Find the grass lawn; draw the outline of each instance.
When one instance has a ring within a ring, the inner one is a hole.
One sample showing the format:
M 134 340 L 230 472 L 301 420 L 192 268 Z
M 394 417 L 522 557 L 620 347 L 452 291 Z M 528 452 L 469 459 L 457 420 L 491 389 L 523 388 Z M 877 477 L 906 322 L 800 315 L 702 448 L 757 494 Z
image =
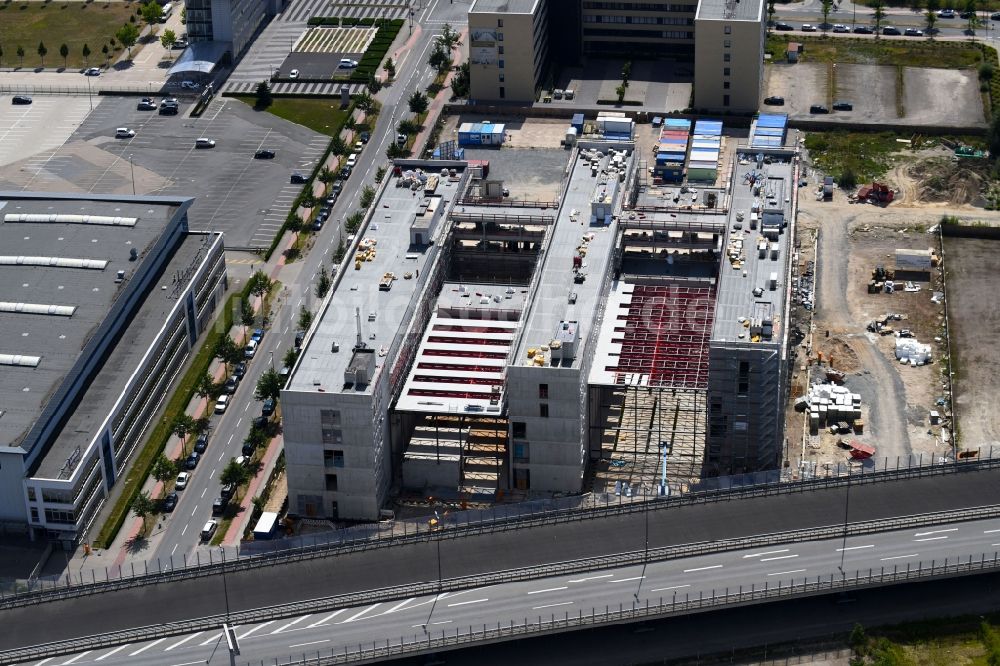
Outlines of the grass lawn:
M 85 43 L 91 50 L 89 64 L 93 66 L 103 65 L 106 60 L 101 48 L 108 44 L 115 32 L 140 7 L 136 2 L 112 2 L 104 4 L 81 2 L 42 2 L 41 1 L 0 2 L 0 46 L 3 50 L 1 59 L 3 66 L 19 66 L 34 68 L 43 65 L 37 51 L 39 42 L 43 42 L 48 50 L 44 62 L 47 67 L 61 67 L 65 65 L 59 53 L 61 44 L 68 45 L 69 53 L 65 66 L 69 68 L 82 68 L 86 64 L 81 52 Z M 19 45 L 24 48 L 23 66 L 17 55 Z
M 857 175 L 857 182 L 862 183 L 881 176 L 892 166 L 894 161 L 893 154 L 905 149 L 905 145 L 896 142 L 896 138 L 911 138 L 891 133 L 856 133 L 844 131 L 812 132 L 807 134 L 805 144 L 815 165 L 823 172 L 836 178 L 848 167 Z
M 783 59 L 789 41 L 803 43 L 803 52 L 799 59 L 803 62 L 895 65 L 899 66 L 956 69 L 977 67 L 983 60 L 983 54 L 979 47 L 970 43 L 921 40 L 908 41 L 865 38 L 854 38 L 799 36 L 791 37 L 773 34 L 768 37 L 766 48 L 774 61 Z
M 314 98 L 275 98 L 266 111 L 294 123 L 302 125 L 322 134 L 333 136 L 338 133 L 347 117 L 348 110 L 340 108 L 339 97 L 334 100 Z M 241 101 L 251 106 L 256 105 L 254 96 L 235 96 Z

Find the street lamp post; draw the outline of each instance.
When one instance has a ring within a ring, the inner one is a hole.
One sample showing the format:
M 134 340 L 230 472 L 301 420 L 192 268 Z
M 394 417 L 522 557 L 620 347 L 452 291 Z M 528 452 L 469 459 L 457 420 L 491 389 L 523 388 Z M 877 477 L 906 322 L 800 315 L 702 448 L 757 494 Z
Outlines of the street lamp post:
M 226 624 L 229 625 L 230 610 L 228 596 L 228 591 L 225 566 L 225 551 L 224 547 L 220 547 L 220 550 L 222 558 L 222 578 L 223 582 L 226 611 Z
M 132 185 L 132 192 L 134 196 L 136 193 L 135 183 L 133 157 L 135 156 L 130 154 L 129 157 L 130 169 Z
M 427 627 L 430 623 L 434 610 L 436 606 L 436 602 L 441 595 L 441 590 L 443 586 L 442 578 L 441 557 L 441 553 L 440 548 L 441 540 L 439 537 L 436 541 L 436 549 L 438 578 L 438 590 L 434 597 L 428 617 L 423 626 L 423 630 L 427 633 Z
M 93 110 L 92 93 L 90 78 L 90 76 L 86 76 L 87 83 L 88 87 L 88 98 L 91 112 Z
M 849 502 L 851 483 L 851 469 L 848 463 L 847 487 L 845 497 L 845 513 L 843 530 L 841 554 L 841 560 L 838 568 L 841 573 L 843 578 L 847 578 L 844 568 L 849 519 Z
M 646 572 L 646 568 L 648 563 L 649 545 L 649 505 L 645 487 L 643 487 L 643 499 L 644 507 L 643 511 L 645 528 L 644 529 L 644 552 L 643 565 L 637 589 L 634 595 L 636 601 L 638 602 L 639 596 Z

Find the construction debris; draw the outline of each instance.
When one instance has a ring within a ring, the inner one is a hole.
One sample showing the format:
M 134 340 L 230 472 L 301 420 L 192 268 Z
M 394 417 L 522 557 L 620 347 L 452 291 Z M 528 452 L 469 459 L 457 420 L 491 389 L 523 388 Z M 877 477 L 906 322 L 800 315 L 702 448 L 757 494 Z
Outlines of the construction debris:
M 834 426 L 840 429 L 838 424 L 842 423 L 858 432 L 861 418 L 861 394 L 853 393 L 846 387 L 828 383 L 818 383 L 811 386 L 805 399 L 809 408 L 809 419 L 810 431 L 815 435 L 820 428 Z
M 909 365 L 913 367 L 926 364 L 931 362 L 932 356 L 931 346 L 919 343 L 915 338 L 900 337 L 896 341 L 895 356 L 901 363 Z

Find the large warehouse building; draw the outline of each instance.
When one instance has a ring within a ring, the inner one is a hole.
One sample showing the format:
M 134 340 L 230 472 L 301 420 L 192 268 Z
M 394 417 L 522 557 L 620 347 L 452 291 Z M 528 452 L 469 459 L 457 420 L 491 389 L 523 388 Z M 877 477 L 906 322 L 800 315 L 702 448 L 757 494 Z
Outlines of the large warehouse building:
M 558 202 L 512 201 L 463 161 L 400 161 L 385 183 L 310 331 L 282 399 L 290 510 L 309 517 L 376 520 L 396 494 L 490 502 L 503 494 L 607 492 L 624 483 L 651 490 L 666 462 L 669 487 L 681 491 L 700 478 L 777 471 L 782 454 L 788 319 L 787 280 L 791 263 L 798 160 L 794 147 L 738 148 L 739 157 L 720 162 L 721 123 L 697 123 L 687 170 L 705 181 L 692 190 L 656 178 L 631 141 L 582 138 L 570 159 Z
M 480 102 L 534 102 L 549 74 L 559 66 L 585 64 L 588 58 L 658 59 L 690 64 L 694 66 L 693 107 L 702 111 L 756 111 L 763 83 L 765 24 L 764 0 L 646 0 L 642 2 L 607 2 L 599 0 L 475 0 L 469 12 L 471 99 Z
M 1 522 L 28 526 L 35 536 L 73 545 L 88 531 L 98 510 L 145 433 L 168 388 L 221 301 L 226 285 L 222 235 L 188 231 L 187 211 L 193 200 L 168 197 L 34 194 L 0 193 L 0 336 L 0 518 Z

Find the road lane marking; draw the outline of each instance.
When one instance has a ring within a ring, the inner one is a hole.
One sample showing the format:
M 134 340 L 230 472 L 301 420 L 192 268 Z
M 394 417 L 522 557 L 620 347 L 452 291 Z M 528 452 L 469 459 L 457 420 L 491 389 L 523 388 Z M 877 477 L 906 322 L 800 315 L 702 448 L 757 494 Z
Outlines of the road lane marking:
M 286 624 L 271 632 L 272 635 L 277 634 L 286 629 L 312 616 L 313 615 L 309 614 L 298 618 Z
M 869 544 L 871 545 L 855 546 L 835 549 L 835 552 L 841 552 L 861 549 L 875 548 L 874 544 Z
M 181 536 L 185 536 L 184 535 L 186 532 L 186 528 L 187 530 L 188 526 L 186 523 L 182 530 Z
M 530 591 L 526 594 L 531 595 L 545 593 L 550 592 L 564 590 L 568 589 L 567 586 L 562 586 L 558 587 Z
M 175 544 L 171 551 L 170 556 L 172 557 L 176 551 L 178 547 L 179 544 L 175 543 Z
M 63 666 L 67 666 L 74 663 L 79 659 L 91 653 L 92 649 L 87 651 L 83 652 L 74 657 L 67 661 L 63 662 Z
M 949 538 L 946 534 L 945 536 L 929 537 L 928 538 L 914 539 L 915 542 L 924 542 L 928 541 L 941 540 Z
M 43 666 L 50 661 L 56 657 L 49 657 L 37 663 L 35 666 Z
M 718 565 L 714 565 L 684 570 L 683 572 L 686 573 L 696 572 L 713 569 L 721 568 L 724 566 L 720 564 Z
M 768 555 L 777 554 L 782 553 L 789 552 L 790 549 L 779 549 L 781 550 L 776 550 L 744 555 L 743 559 L 762 557 Z
M 141 648 L 129 654 L 130 657 L 135 656 L 163 642 L 168 638 L 164 637 L 146 645 Z
M 203 661 L 186 662 L 179 664 L 171 665 L 174 666 L 193 666 L 197 664 L 202 664 L 206 663 L 202 660 Z
M 356 613 L 350 617 L 338 623 L 339 624 L 349 623 L 356 620 L 360 618 L 367 613 L 373 610 L 382 604 L 380 603 L 376 603 Z
M 223 635 L 221 632 L 220 634 L 212 636 L 199 644 L 199 646 L 205 646 L 213 642 L 213 641 L 217 641 L 222 639 Z
M 452 607 L 473 604 L 489 601 L 486 597 L 481 599 L 471 600 L 468 601 L 458 602 L 452 604 L 448 604 L 448 607 Z
M 107 658 L 128 647 L 129 647 L 130 643 L 126 643 L 114 649 L 102 656 L 95 659 L 95 661 L 101 661 Z M 51 658 L 39 663 L 39 664 L 35 666 L 40 666 L 51 659 Z
M 328 642 L 332 639 L 325 639 L 303 643 L 291 645 L 287 647 L 290 649 L 298 648 Z
M 416 598 L 409 598 L 397 604 L 388 610 L 383 612 L 382 614 L 389 614 L 401 609 L 407 604 L 414 600 Z
M 629 582 L 644 579 L 646 576 L 637 576 L 621 579 L 614 579 L 606 582 L 613 583 L 618 583 Z
M 196 505 L 192 512 L 191 516 L 192 516 L 193 518 L 197 511 L 197 507 Z M 207 488 L 206 489 L 207 491 Z
M 762 558 L 759 562 L 765 562 L 779 560 L 795 558 L 799 556 L 798 554 L 793 554 L 789 555 L 779 556 L 767 558 Z
M 577 579 L 569 580 L 568 583 L 579 583 L 594 580 L 613 577 L 614 574 L 606 574 L 602 575 L 598 575 Z
M 452 620 L 444 620 L 446 621 L 440 621 L 430 623 L 433 625 L 439 625 L 451 623 L 454 621 Z M 419 625 L 412 625 L 411 628 L 422 628 L 426 626 L 422 624 L 417 624 Z
M 775 576 L 792 574 L 805 572 L 807 569 L 799 569 L 797 570 L 793 570 L 780 572 L 770 573 L 766 575 L 770 576 Z
M 986 534 L 1000 532 L 1000 529 L 993 529 L 989 530 L 986 530 L 982 533 Z
M 204 632 L 198 632 L 188 636 L 184 638 L 178 642 L 164 649 L 165 652 L 173 650 L 182 645 L 188 641 L 193 639 L 200 635 L 200 634 Z
M 207 491 L 207 486 L 203 491 L 200 497 L 203 499 Z
M 950 528 L 946 529 L 943 529 L 924 532 L 919 532 L 914 534 L 915 537 L 921 537 L 930 535 L 934 534 L 952 532 L 958 531 L 958 528 Z
M 337 611 L 336 611 L 316 622 L 309 625 L 308 624 L 309 628 L 314 628 L 318 626 L 322 626 L 329 620 L 346 611 L 348 609 L 342 609 Z
M 573 604 L 575 602 L 569 601 L 565 602 L 549 604 L 536 607 L 533 607 L 532 610 L 537 610 L 549 608 L 554 607 L 569 605 Z
M 258 625 L 250 629 L 237 637 L 238 641 L 248 637 L 252 634 L 259 630 L 264 628 L 269 625 L 275 622 L 274 620 L 271 620 Z
M 880 561 L 884 561 L 909 558 L 920 556 L 917 553 L 912 554 L 897 556 L 882 558 L 881 557 Z
M 671 590 L 690 587 L 692 586 L 689 583 L 684 585 L 677 585 L 668 587 L 658 588 L 651 590 L 651 592 L 655 592 Z

